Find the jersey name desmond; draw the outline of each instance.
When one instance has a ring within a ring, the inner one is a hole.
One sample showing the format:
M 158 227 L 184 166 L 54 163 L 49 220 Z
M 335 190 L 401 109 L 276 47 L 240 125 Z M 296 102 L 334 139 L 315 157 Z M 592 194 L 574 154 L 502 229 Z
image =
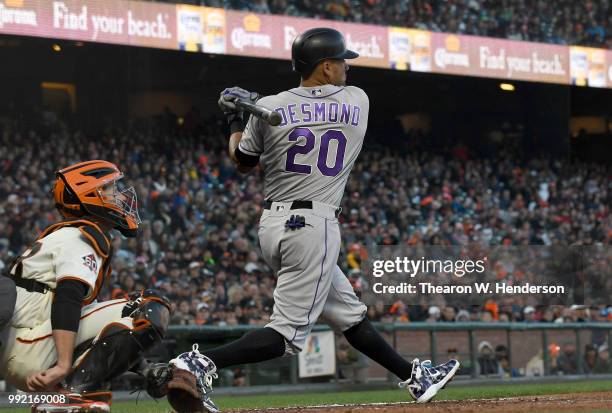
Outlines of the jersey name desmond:
M 294 103 L 275 108 L 275 109 L 282 117 L 282 121 L 277 127 L 291 126 L 302 123 L 338 123 L 355 126 L 359 126 L 361 108 L 359 106 L 344 103 L 334 102 L 309 102 L 298 104 Z

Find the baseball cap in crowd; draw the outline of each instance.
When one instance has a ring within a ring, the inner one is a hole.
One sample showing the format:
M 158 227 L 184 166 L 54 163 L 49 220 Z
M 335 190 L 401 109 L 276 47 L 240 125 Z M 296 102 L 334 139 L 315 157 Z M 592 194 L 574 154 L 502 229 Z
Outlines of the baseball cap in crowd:
M 456 321 L 459 322 L 464 322 L 470 321 L 470 315 L 468 311 L 463 309 L 458 312 L 455 318 Z
M 535 312 L 535 308 L 531 306 L 528 306 L 524 308 L 523 313 L 526 314 L 531 314 Z
M 478 346 L 478 352 L 481 352 L 486 348 L 490 350 L 492 353 L 494 350 L 492 344 L 488 341 L 485 340 L 485 341 L 480 342 Z
M 439 307 L 435 306 L 430 306 L 432 307 L 429 307 L 428 313 L 430 316 L 437 315 L 439 316 L 440 315 L 440 311 Z
M 261 271 L 257 264 L 252 262 L 250 262 L 245 265 L 245 271 L 250 274 L 251 273 L 257 271 Z

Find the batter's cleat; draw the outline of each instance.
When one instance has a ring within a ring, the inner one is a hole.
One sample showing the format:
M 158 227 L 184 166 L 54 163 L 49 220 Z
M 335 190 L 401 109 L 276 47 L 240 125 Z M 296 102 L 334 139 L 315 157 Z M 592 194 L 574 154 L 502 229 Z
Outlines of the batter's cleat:
M 202 408 L 201 412 L 216 413 L 220 412 L 220 410 L 210 397 L 213 391 L 212 384 L 213 380 L 218 378 L 217 370 L 216 366 L 212 360 L 199 352 L 197 344 L 194 344 L 191 352 L 184 352 L 168 363 L 177 368 L 189 371 L 196 377 L 196 384 L 201 397 Z
M 202 400 L 203 406 L 209 413 L 216 413 L 220 412 L 220 410 L 212 400 L 209 396 L 204 396 Z
M 428 402 L 435 397 L 438 392 L 445 387 L 448 382 L 452 380 L 461 364 L 456 360 L 452 359 L 445 363 L 437 366 L 432 366 L 431 361 L 427 360 L 420 362 L 419 359 L 414 359 L 411 375 L 408 380 L 399 383 L 399 388 L 407 388 L 416 403 L 424 403 Z
M 85 396 L 77 394 L 62 394 L 65 398 L 63 403 L 44 403 L 32 406 L 31 411 L 33 413 L 109 413 L 111 410 L 110 406 L 111 406 L 112 395 L 108 392 L 100 392 L 98 393 L 92 393 Z

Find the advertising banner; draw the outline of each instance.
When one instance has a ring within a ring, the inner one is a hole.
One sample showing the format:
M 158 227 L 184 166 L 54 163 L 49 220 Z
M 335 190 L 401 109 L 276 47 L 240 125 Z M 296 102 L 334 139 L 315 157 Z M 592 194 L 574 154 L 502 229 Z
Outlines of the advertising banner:
M 612 87 L 612 52 L 604 49 L 555 45 L 433 32 L 422 30 L 253 13 L 179 4 L 121 0 L 0 0 L 0 34 L 7 34 L 87 41 L 220 54 L 289 60 L 291 55 L 291 45 L 297 34 L 314 27 L 332 27 L 343 33 L 348 47 L 361 55 L 350 65 L 455 75 L 497 78 L 504 80 L 519 80 L 594 87 Z
M 303 351 L 299 353 L 298 357 L 299 363 L 299 377 L 304 378 L 320 376 L 333 375 L 336 369 L 335 342 L 335 337 L 332 331 L 324 332 L 312 332 L 308 337 Z
M 225 10 L 216 8 L 191 6 L 187 5 L 177 5 L 176 13 L 178 48 L 185 51 L 224 54 L 226 51 L 226 36 L 225 29 L 226 25 Z
M 350 63 L 361 67 L 362 66 L 388 68 L 388 57 L 389 53 L 388 42 L 388 32 L 387 27 L 382 26 L 342 23 L 329 22 L 330 26 L 341 32 L 345 37 L 348 48 L 358 53 L 361 56 Z M 311 20 L 311 24 L 316 23 L 312 26 L 320 25 L 322 23 Z
M 36 36 L 45 36 L 46 31 L 42 24 L 40 1 L 28 0 L 0 0 L 0 33 Z
M 607 82 L 607 87 L 612 88 L 612 50 L 608 50 L 607 52 L 606 50 L 606 62 Z
M 398 70 L 410 70 L 420 72 L 431 72 L 431 32 L 421 30 L 393 27 L 389 27 L 388 33 L 389 53 L 389 67 Z
M 440 33 L 432 33 L 432 72 L 438 73 L 487 77 L 565 84 L 569 84 L 569 67 L 567 47 L 552 45 L 469 36 Z
M 283 38 L 281 34 L 283 17 L 279 16 L 268 16 L 245 12 L 239 12 L 228 10 L 226 14 L 227 34 L 227 44 L 226 49 L 228 54 L 246 56 L 263 57 L 283 59 L 287 59 L 287 54 L 282 46 Z
M 176 5 L 133 1 L 112 0 L 98 1 L 72 0 L 51 1 L 38 0 L 2 0 L 0 4 L 0 33 L 6 33 L 119 44 L 171 49 L 176 49 Z
M 357 65 L 384 68 L 388 67 L 388 50 L 387 31 L 385 26 L 364 25 L 327 21 L 323 22 L 318 20 L 270 15 L 262 15 L 245 12 L 227 11 L 227 52 L 231 54 L 258 57 L 284 59 L 289 60 L 291 56 L 291 44 L 298 34 L 311 28 L 324 26 L 331 27 L 342 32 L 345 37 L 348 48 L 360 54 L 359 58 L 350 63 Z
M 606 62 L 606 55 L 610 53 L 603 49 L 592 48 L 573 46 L 569 46 L 570 62 L 571 84 L 577 86 L 606 87 L 606 78 L 610 76 L 609 71 L 610 62 Z M 612 81 L 609 85 L 612 85 Z

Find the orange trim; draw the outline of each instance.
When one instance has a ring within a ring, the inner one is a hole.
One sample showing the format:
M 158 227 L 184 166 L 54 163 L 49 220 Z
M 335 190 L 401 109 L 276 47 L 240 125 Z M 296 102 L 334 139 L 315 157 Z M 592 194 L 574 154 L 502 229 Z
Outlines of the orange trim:
M 98 401 L 102 401 L 107 403 L 112 406 L 112 392 L 100 391 L 96 391 L 94 392 L 86 392 L 82 393 L 82 397 L 87 399 L 89 400 Z
M 47 335 L 36 338 L 32 340 L 24 339 L 17 337 L 17 341 L 23 344 L 32 344 L 39 341 L 52 337 L 52 333 Z
M 100 249 L 97 242 L 88 234 L 80 229 L 81 226 L 89 225 L 97 229 L 107 240 L 110 246 L 110 241 L 103 230 L 102 230 L 98 224 L 90 220 L 84 219 L 78 219 L 74 220 L 68 220 L 53 224 L 45 229 L 37 238 L 37 240 L 43 238 L 58 229 L 69 226 L 76 227 L 79 229 L 81 233 L 85 235 L 92 243 L 96 252 L 104 258 L 105 258 L 109 255 L 104 253 Z
M 98 333 L 97 337 L 99 337 L 101 338 L 106 331 L 107 330 L 112 327 L 114 326 L 118 326 L 124 329 L 129 330 L 131 329 L 123 323 L 116 322 L 112 322 L 108 324 Z
M 79 230 L 83 236 L 84 236 L 90 241 L 97 253 L 99 255 L 104 259 L 108 258 L 108 254 L 103 253 L 97 241 L 88 233 L 81 228 L 83 227 L 79 227 Z M 96 225 L 92 223 L 98 230 L 100 228 Z M 109 240 L 109 244 L 110 246 L 110 242 Z
M 87 317 L 96 312 L 111 306 L 115 305 L 124 304 L 128 302 L 128 300 L 121 300 L 123 301 L 108 304 L 98 308 L 80 317 L 81 320 Z
M 148 328 L 151 324 L 148 320 L 144 319 L 133 319 L 132 323 L 134 327 L 132 330 L 135 331 L 139 331 Z
M 102 286 L 105 276 L 102 272 L 104 269 L 104 265 L 103 265 L 98 274 L 95 286 L 92 291 L 90 295 L 87 296 L 84 300 L 84 304 L 87 305 L 91 303 L 96 299 L 99 292 Z

